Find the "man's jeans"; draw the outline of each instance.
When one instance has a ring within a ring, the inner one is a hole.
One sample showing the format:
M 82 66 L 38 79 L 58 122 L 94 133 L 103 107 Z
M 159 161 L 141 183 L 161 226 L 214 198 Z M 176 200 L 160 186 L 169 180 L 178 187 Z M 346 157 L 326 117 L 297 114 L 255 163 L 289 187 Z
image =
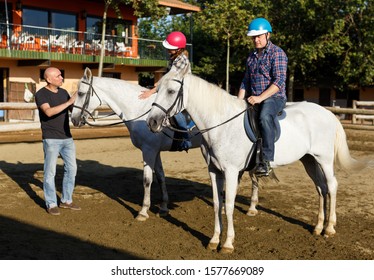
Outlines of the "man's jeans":
M 286 100 L 273 96 L 268 98 L 260 104 L 260 112 L 259 121 L 263 143 L 263 159 L 267 161 L 274 161 L 274 153 L 275 131 L 275 126 L 274 121 L 278 114 L 278 113 L 282 111 L 285 106 Z
M 72 203 L 72 197 L 75 184 L 75 177 L 77 172 L 76 155 L 74 140 L 70 138 L 68 139 L 43 139 L 44 161 L 44 174 L 43 189 L 47 208 L 56 207 L 57 205 L 57 197 L 55 183 L 56 168 L 58 157 L 60 154 L 64 162 L 64 170 L 62 186 L 62 191 L 61 202 L 66 203 Z

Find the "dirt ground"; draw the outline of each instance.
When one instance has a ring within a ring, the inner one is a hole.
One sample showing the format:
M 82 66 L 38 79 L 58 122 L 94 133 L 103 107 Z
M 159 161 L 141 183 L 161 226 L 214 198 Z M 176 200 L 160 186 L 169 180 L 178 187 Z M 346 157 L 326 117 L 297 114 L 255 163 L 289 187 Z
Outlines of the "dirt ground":
M 247 173 L 243 177 L 235 205 L 234 222 L 236 231 L 235 250 L 233 254 L 227 255 L 205 249 L 213 232 L 214 224 L 211 189 L 206 166 L 199 149 L 182 152 L 164 152 L 162 156 L 170 198 L 170 215 L 164 218 L 157 217 L 160 194 L 157 184 L 153 184 L 150 217 L 146 222 L 139 222 L 134 219 L 141 207 L 143 194 L 142 179 L 142 160 L 140 151 L 134 148 L 123 128 L 100 133 L 91 129 L 98 139 L 79 139 L 86 131 L 73 131 L 77 149 L 78 171 L 74 201 L 82 207 L 82 211 L 61 210 L 61 216 L 50 216 L 45 210 L 42 188 L 43 164 L 42 146 L 38 132 L 1 134 L 0 139 L 0 218 L 0 259 L 92 259 L 103 260 L 107 259 L 190 260 L 252 260 L 374 260 L 374 175 L 372 169 L 353 174 L 337 170 L 338 187 L 336 237 L 329 238 L 312 235 L 318 207 L 317 191 L 299 162 L 276 169 L 280 183 L 261 184 L 259 213 L 255 218 L 245 215 L 249 206 L 250 182 Z M 373 151 L 362 148 L 351 152 L 356 159 L 374 157 Z M 59 192 L 61 187 L 62 162 L 59 161 L 57 183 Z M 374 139 L 373 132 L 365 132 L 367 139 Z

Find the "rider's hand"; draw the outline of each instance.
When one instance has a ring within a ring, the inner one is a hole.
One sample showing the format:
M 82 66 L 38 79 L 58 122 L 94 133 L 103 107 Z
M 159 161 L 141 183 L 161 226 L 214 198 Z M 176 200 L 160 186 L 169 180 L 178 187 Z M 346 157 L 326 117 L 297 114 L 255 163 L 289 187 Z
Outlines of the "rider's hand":
M 149 90 L 143 91 L 142 92 L 139 96 L 138 98 L 141 99 L 145 99 L 149 97 L 156 92 L 156 87 L 153 88 Z
M 139 99 L 145 99 L 152 95 L 151 90 L 147 90 L 149 91 L 141 91 L 143 92 L 139 95 Z

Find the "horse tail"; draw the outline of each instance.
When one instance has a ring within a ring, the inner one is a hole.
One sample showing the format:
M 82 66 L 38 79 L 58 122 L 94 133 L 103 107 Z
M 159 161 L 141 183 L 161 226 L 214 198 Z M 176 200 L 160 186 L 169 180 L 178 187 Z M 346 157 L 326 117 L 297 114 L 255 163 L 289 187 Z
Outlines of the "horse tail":
M 340 121 L 336 118 L 335 118 L 337 122 L 337 126 L 335 142 L 334 150 L 335 154 L 335 159 L 337 163 L 338 163 L 340 167 L 348 171 L 358 171 L 363 169 L 368 166 L 369 161 L 361 160 L 360 161 L 353 158 L 350 154 L 349 148 L 348 146 L 346 134 L 342 125 Z

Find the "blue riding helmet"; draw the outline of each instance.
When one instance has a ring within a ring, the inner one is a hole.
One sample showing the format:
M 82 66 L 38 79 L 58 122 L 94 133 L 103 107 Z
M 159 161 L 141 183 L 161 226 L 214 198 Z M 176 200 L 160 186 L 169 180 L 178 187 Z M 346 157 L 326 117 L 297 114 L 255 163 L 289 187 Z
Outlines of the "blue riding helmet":
M 248 31 L 247 36 L 256 36 L 264 34 L 268 32 L 272 33 L 272 28 L 269 22 L 264 18 L 257 18 L 250 22 L 250 23 L 248 27 Z

